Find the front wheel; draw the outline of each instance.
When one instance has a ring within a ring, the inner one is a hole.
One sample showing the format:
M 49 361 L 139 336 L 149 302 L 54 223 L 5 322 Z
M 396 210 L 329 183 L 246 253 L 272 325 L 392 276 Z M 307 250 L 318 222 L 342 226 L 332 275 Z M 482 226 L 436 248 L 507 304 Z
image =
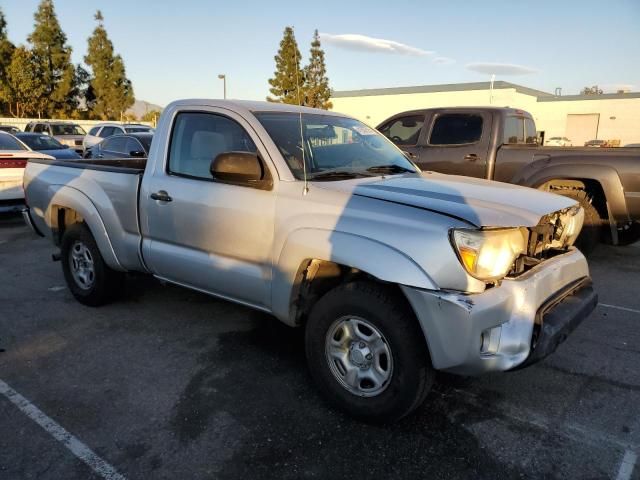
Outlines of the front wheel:
M 61 259 L 64 276 L 70 291 L 79 302 L 89 306 L 98 306 L 109 302 L 120 292 L 124 279 L 124 274 L 113 270 L 105 263 L 94 239 L 90 231 L 86 225 L 77 223 L 69 226 L 64 233 L 61 245 Z
M 329 402 L 353 416 L 364 420 L 378 422 L 391 422 L 406 416 L 421 404 L 433 383 L 434 372 L 431 366 L 423 334 L 412 311 L 399 293 L 371 282 L 355 282 L 338 286 L 320 299 L 313 309 L 307 323 L 305 337 L 307 359 L 312 376 Z

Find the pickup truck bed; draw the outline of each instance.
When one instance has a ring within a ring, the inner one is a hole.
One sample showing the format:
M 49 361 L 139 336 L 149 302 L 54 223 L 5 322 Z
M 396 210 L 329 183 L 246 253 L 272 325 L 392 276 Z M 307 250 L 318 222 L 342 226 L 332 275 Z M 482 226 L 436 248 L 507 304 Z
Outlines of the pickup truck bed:
M 101 231 L 96 235 L 96 241 L 114 263 L 123 270 L 146 271 L 139 252 L 141 239 L 138 210 L 138 197 L 143 173 L 146 166 L 146 159 L 63 161 L 34 160 L 30 161 L 36 186 L 41 175 L 46 172 L 47 185 L 46 189 L 31 189 L 29 201 L 34 204 L 40 204 L 44 200 L 38 196 L 45 194 L 56 204 L 78 205 L 84 202 L 91 202 L 95 207 L 95 220 L 102 226 Z M 54 212 L 45 212 L 46 217 L 59 221 L 52 226 L 51 233 L 55 242 L 60 244 L 62 230 L 57 228 L 59 224 L 63 224 L 70 220 L 61 218 Z M 72 189 L 65 188 L 61 193 L 57 193 L 64 185 Z M 87 197 L 86 192 L 91 192 L 91 198 Z M 60 215 L 67 214 L 61 210 Z

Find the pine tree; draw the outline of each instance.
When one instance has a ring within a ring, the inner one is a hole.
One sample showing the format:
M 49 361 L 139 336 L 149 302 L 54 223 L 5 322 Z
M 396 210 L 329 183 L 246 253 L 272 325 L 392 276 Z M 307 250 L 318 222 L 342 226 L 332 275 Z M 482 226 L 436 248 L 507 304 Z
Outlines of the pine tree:
M 311 44 L 309 64 L 305 68 L 305 104 L 310 107 L 323 109 L 327 110 L 332 108 L 332 103 L 330 102 L 331 92 L 329 87 L 324 56 L 324 52 L 321 47 L 320 38 L 317 30 L 315 30 L 313 40 Z
M 5 114 L 9 109 L 4 107 L 10 101 L 9 96 L 9 90 L 7 84 L 7 70 L 11 62 L 15 46 L 8 40 L 6 28 L 6 21 L 2 11 L 0 8 L 0 114 Z
M 8 92 L 9 110 L 11 114 L 16 117 L 35 116 L 41 116 L 47 105 L 47 99 L 45 95 L 47 87 L 41 71 L 38 57 L 30 50 L 22 45 L 14 50 L 12 60 L 7 69 L 6 88 Z
M 135 102 L 132 84 L 126 76 L 124 63 L 120 55 L 115 55 L 113 45 L 108 36 L 103 23 L 103 16 L 99 10 L 94 17 L 98 24 L 88 41 L 88 50 L 84 62 L 91 68 L 92 72 L 87 93 L 87 106 L 91 111 L 93 117 L 105 120 L 110 119 L 119 119 L 124 113 Z
M 76 79 L 79 97 L 82 101 L 82 103 L 77 111 L 78 118 L 86 119 L 90 119 L 91 108 L 96 100 L 90 83 L 91 81 L 91 75 L 87 70 L 80 65 L 76 66 Z
M 40 70 L 46 88 L 45 95 L 47 100 L 43 114 L 50 117 L 69 116 L 76 110 L 78 101 L 77 94 L 76 73 L 75 68 L 71 61 L 72 48 L 67 44 L 67 37 L 61 28 L 57 18 L 52 0 L 42 0 L 34 16 L 35 22 L 33 31 L 28 38 Z
M 301 68 L 300 63 L 300 54 L 292 27 L 286 27 L 283 36 L 278 53 L 274 58 L 276 63 L 276 68 L 273 78 L 269 79 L 270 92 L 274 97 L 267 97 L 267 101 L 291 104 L 300 104 L 304 105 L 304 72 Z

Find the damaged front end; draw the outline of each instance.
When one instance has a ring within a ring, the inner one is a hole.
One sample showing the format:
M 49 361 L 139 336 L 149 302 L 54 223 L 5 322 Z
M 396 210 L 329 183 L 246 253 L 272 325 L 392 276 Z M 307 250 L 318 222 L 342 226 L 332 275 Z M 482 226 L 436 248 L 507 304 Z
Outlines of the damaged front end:
M 574 244 L 581 230 L 584 219 L 584 212 L 580 205 L 576 205 L 544 216 L 536 226 L 527 228 L 528 233 L 527 250 L 516 259 L 508 277 L 517 277 L 545 260 L 564 253 Z

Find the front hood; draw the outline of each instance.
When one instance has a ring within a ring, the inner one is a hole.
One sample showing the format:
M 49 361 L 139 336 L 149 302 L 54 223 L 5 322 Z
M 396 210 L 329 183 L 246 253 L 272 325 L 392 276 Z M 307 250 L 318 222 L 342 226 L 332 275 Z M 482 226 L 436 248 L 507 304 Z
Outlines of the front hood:
M 385 179 L 313 183 L 317 186 L 359 196 L 373 198 L 425 209 L 461 219 L 478 227 L 531 227 L 537 225 L 543 216 L 577 204 L 573 200 L 529 188 L 504 183 L 466 177 L 424 172 L 420 176 L 414 175 L 393 176 Z

